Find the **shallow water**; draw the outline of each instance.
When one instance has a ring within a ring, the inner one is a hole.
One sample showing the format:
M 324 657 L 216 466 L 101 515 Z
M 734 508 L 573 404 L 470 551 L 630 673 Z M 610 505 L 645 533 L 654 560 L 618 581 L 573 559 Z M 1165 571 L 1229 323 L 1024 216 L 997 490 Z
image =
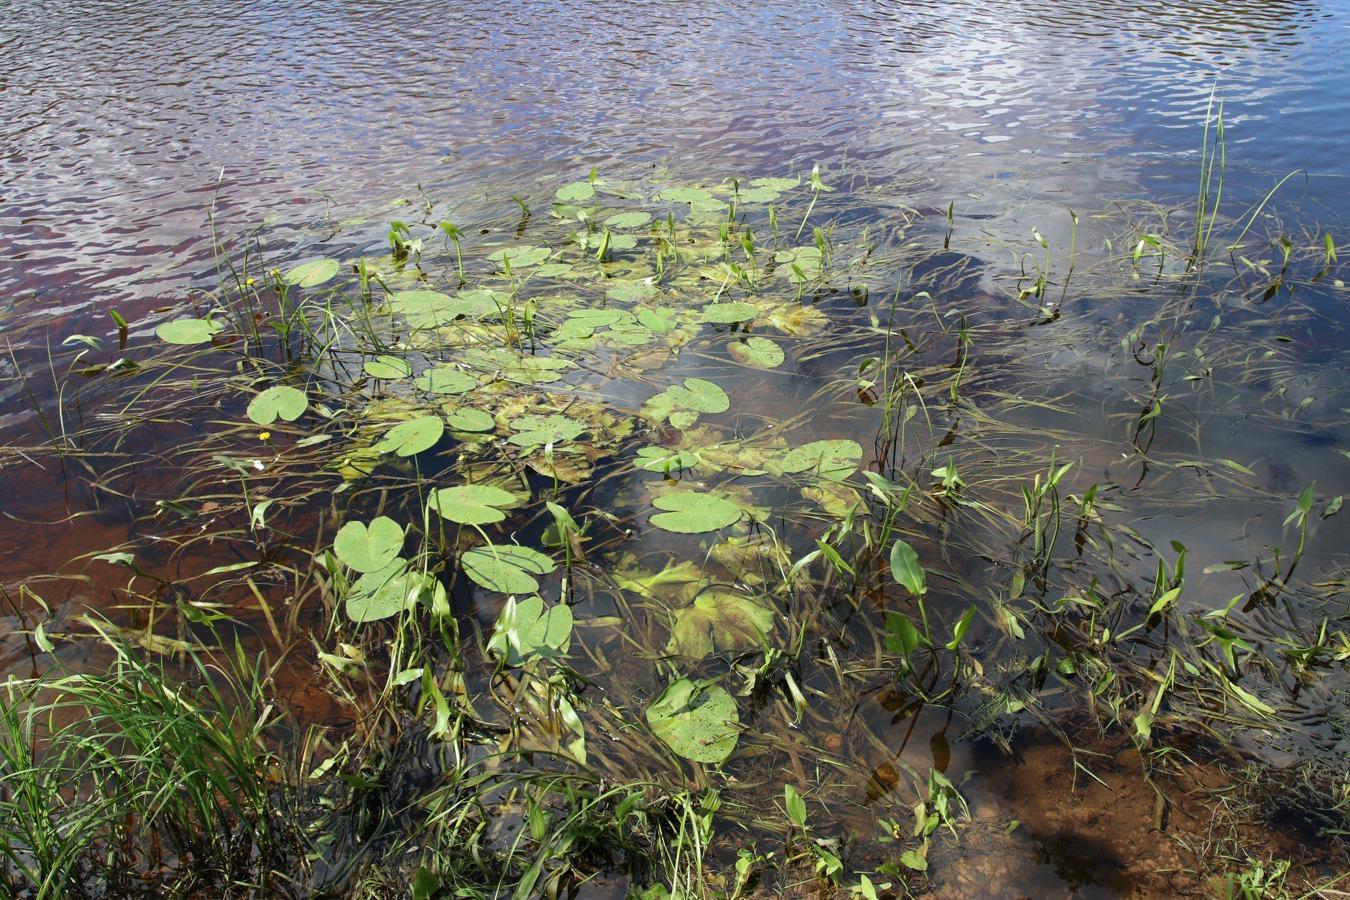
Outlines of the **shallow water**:
M 1157 548 L 1181 539 L 1193 554 L 1186 601 L 1200 613 L 1257 590 L 1250 571 L 1201 568 L 1264 556 L 1292 539 L 1282 522 L 1299 490 L 1315 479 L 1320 502 L 1344 491 L 1347 442 L 1346 292 L 1331 283 L 1256 305 L 1266 281 L 1215 276 L 1200 310 L 1223 320 L 1216 339 L 1198 325 L 1168 337 L 1172 353 L 1213 353 L 1220 378 L 1187 380 L 1207 365 L 1184 355 L 1162 382 L 1170 399 L 1146 443 L 1130 430 L 1152 377 L 1147 346 L 1121 348 L 1133 322 L 1150 319 L 1127 292 L 1094 289 L 1092 265 L 1122 253 L 1118 200 L 1152 228 L 1161 209 L 1194 201 L 1210 98 L 1222 98 L 1227 136 L 1224 211 L 1232 221 L 1296 169 L 1259 228 L 1315 247 L 1327 230 L 1348 246 L 1350 101 L 1343 76 L 1350 5 L 1300 3 L 1195 5 L 892 3 L 857 11 L 839 3 L 646 4 L 632 17 L 577 3 L 274 3 L 0 2 L 0 260 L 0 292 L 18 301 L 0 317 L 19 368 L 45 364 L 46 347 L 78 332 L 116 341 L 112 307 L 140 334 L 215 283 L 213 230 L 226 243 L 257 227 L 265 254 L 283 264 L 318 254 L 340 256 L 381 244 L 390 218 L 417 213 L 424 196 L 497 224 L 515 213 L 511 203 L 482 212 L 475 204 L 515 193 L 542 207 L 558 184 L 596 169 L 631 178 L 805 175 L 818 164 L 841 209 L 865 206 L 876 219 L 905 205 L 940 229 L 950 203 L 952 256 L 980 264 L 969 278 L 939 281 L 938 307 L 983 310 L 972 334 L 985 355 L 968 383 L 986 399 L 1008 391 L 1003 420 L 1021 422 L 1029 435 L 1065 434 L 1065 456 L 1078 462 L 1065 490 L 1114 481 L 1120 520 Z M 993 832 L 1019 815 L 1030 824 L 991 852 L 998 865 L 951 860 L 950 896 L 992 896 L 990 883 L 1040 896 L 1127 896 L 1139 885 L 1098 859 L 1104 829 L 1028 801 L 1027 774 L 1049 772 L 1061 799 L 1074 795 L 1053 741 L 1036 736 L 1014 746 L 1029 768 L 970 785 L 969 796 Z M 0 577 L 10 586 L 132 533 L 130 501 L 56 466 L 8 477 Z M 1249 737 L 1246 753 L 1279 766 L 1344 752 L 1346 673 L 1333 666 L 1323 681 L 1280 707 L 1301 725 L 1294 735 Z M 1342 578 L 1346 514 L 1320 521 L 1288 614 L 1303 623 L 1346 615 L 1344 596 L 1308 587 Z M 1041 256 L 1032 228 L 1045 236 L 1060 270 L 1073 240 L 1083 274 L 1055 320 L 1030 328 L 1016 297 L 1020 261 Z M 877 734 L 891 732 L 896 757 L 920 769 L 936 762 L 930 742 L 943 717 L 921 708 L 915 728 L 866 695 L 852 712 Z M 791 408 L 835 377 L 846 355 L 797 365 L 776 400 Z M 85 560 L 61 611 L 99 605 L 120 580 Z M 954 450 L 993 462 L 1020 449 L 1009 434 L 982 445 L 978 423 L 951 423 Z M 7 391 L 0 419 L 13 435 L 41 433 L 21 391 Z M 236 560 L 219 548 L 186 560 L 170 552 L 155 561 L 189 575 Z M 1248 623 L 1276 651 L 1287 630 L 1280 609 L 1254 609 Z M 949 773 L 1001 766 L 956 740 Z M 1143 548 L 1119 562 L 1121 583 L 1148 573 L 1157 556 Z M 862 407 L 813 428 L 862 431 L 875 418 Z M 956 575 L 998 587 L 1002 576 L 957 559 Z M 5 670 L 25 671 L 26 647 L 5 644 Z M 135 451 L 153 460 L 182 435 L 168 434 Z M 1251 471 L 1249 480 L 1231 468 L 1176 464 L 1225 458 Z M 610 399 L 636 409 L 644 398 L 617 384 Z M 850 745 L 862 772 L 890 763 Z M 855 784 L 858 822 L 877 799 Z M 1116 788 L 1147 814 L 1137 783 Z

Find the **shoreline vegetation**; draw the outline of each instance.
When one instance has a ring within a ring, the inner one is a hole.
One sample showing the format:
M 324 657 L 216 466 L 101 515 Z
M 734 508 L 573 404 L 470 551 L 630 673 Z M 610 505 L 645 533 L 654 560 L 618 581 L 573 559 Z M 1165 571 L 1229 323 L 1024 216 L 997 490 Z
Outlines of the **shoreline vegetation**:
M 590 176 L 476 208 L 419 199 L 367 253 L 271 265 L 263 231 L 219 251 L 218 286 L 154 329 L 110 311 L 112 337 L 69 335 L 43 371 L 14 356 L 16 384 L 44 438 L 0 448 L 10 478 L 41 469 L 71 486 L 68 524 L 95 515 L 126 523 L 128 538 L 4 590 L 5 606 L 24 634 L 34 674 L 11 673 L 0 694 L 0 876 L 13 896 L 553 897 L 971 896 L 1038 877 L 1143 896 L 1311 897 L 1345 888 L 1348 775 L 1332 743 L 1346 725 L 1346 551 L 1317 538 L 1342 501 L 1314 483 L 1279 486 L 1251 459 L 1211 458 L 1203 450 L 1209 422 L 1250 429 L 1258 448 L 1288 437 L 1335 442 L 1345 385 L 1306 390 L 1292 345 L 1325 327 L 1316 292 L 1345 292 L 1332 234 L 1284 231 L 1269 203 L 1231 220 L 1221 212 L 1222 119 L 1207 136 L 1202 188 L 1187 219 L 1143 201 L 1093 213 L 1119 236 L 1083 267 L 1075 212 L 1067 247 L 1032 232 L 1010 269 L 954 247 L 955 205 L 934 215 L 834 189 L 827 174 L 670 184 Z M 1148 810 L 1134 849 L 1074 843 L 1074 821 L 1020 821 L 1017 806 L 996 804 L 996 780 L 1030 758 L 1054 757 L 1045 788 Z M 1195 539 L 1153 523 L 1162 508 L 1195 516 L 1246 504 L 1268 522 L 1228 557 L 1193 559 Z M 60 649 L 95 642 L 112 656 L 107 667 L 62 666 Z M 116 602 L 75 609 L 75 592 Z M 1308 727 L 1307 694 L 1324 714 Z

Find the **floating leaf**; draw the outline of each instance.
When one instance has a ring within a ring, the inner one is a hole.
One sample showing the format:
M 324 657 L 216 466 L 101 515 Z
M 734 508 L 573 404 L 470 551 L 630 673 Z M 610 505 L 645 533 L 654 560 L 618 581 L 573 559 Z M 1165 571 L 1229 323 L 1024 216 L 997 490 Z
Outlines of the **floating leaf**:
M 159 325 L 156 329 L 156 335 L 165 342 L 177 345 L 193 345 L 207 342 L 224 329 L 224 324 L 210 319 L 202 319 L 191 318 L 177 320 Z
M 811 472 L 825 478 L 836 480 L 845 479 L 856 470 L 862 455 L 862 447 L 858 442 L 846 439 L 815 441 L 794 449 L 784 456 L 781 464 L 784 472 L 791 473 Z
M 606 298 L 619 302 L 628 303 L 635 303 L 650 302 L 660 296 L 660 290 L 644 282 L 631 282 L 616 285 L 606 292 Z
M 339 559 L 346 565 L 359 572 L 375 572 L 385 568 L 397 557 L 402 548 L 404 537 L 403 528 L 386 516 L 379 516 L 368 525 L 357 521 L 348 522 L 335 536 L 333 548 Z
M 476 583 L 490 590 L 511 594 L 527 594 L 536 592 L 539 588 L 538 581 L 532 576 L 547 574 L 557 568 L 553 560 L 538 551 L 512 544 L 500 545 L 490 545 L 470 550 L 462 555 L 461 562 L 467 575 Z
M 703 323 L 718 324 L 733 324 L 753 319 L 757 313 L 756 308 L 750 304 L 742 302 L 711 303 L 703 308 L 700 318 Z
M 613 215 L 604 220 L 604 225 L 614 229 L 642 227 L 651 221 L 651 215 L 645 212 L 626 212 Z
M 667 473 L 693 468 L 700 460 L 699 455 L 687 450 L 674 450 L 660 446 L 640 448 L 637 452 L 638 458 L 636 463 L 639 468 L 648 471 L 658 471 Z
M 699 685 L 687 679 L 680 679 L 667 687 L 646 710 L 646 718 L 653 732 L 676 754 L 696 762 L 719 763 L 729 758 L 735 749 L 739 732 L 739 721 L 735 701 L 725 689 L 715 685 Z
M 503 489 L 488 485 L 462 485 L 434 490 L 427 504 L 443 518 L 460 524 L 479 525 L 505 520 L 503 509 L 515 508 L 521 501 L 513 494 Z
M 659 200 L 674 202 L 692 203 L 715 200 L 708 190 L 686 187 L 677 187 L 664 189 L 658 195 Z
M 713 588 L 700 593 L 692 605 L 675 611 L 672 618 L 671 636 L 666 649 L 668 653 L 698 659 L 704 658 L 716 650 L 733 650 L 759 646 L 763 639 L 773 626 L 775 613 L 752 596 L 723 588 Z
M 457 410 L 447 415 L 446 423 L 450 428 L 461 431 L 475 433 L 488 432 L 494 430 L 496 425 L 495 419 L 489 414 L 481 410 L 470 408 Z
M 281 277 L 286 284 L 307 288 L 316 286 L 327 282 L 339 272 L 339 264 L 336 260 L 324 258 L 316 260 L 294 267 Z
M 499 302 L 505 302 L 506 295 L 491 291 L 463 291 L 454 296 L 431 290 L 414 290 L 394 293 L 389 299 L 388 304 L 391 311 L 403 317 L 413 329 L 435 328 L 447 325 L 460 317 L 477 318 L 496 312 Z
M 268 425 L 280 418 L 286 421 L 294 421 L 304 414 L 308 406 L 308 399 L 304 392 L 293 387 L 281 385 L 266 389 L 254 397 L 247 407 L 247 415 L 255 424 Z
M 547 260 L 550 254 L 549 248 L 545 247 L 517 246 L 498 250 L 488 256 L 488 261 L 508 263 L 512 268 L 524 268 L 537 265 Z
M 897 540 L 893 546 L 890 556 L 891 572 L 896 581 L 905 587 L 914 595 L 920 596 L 926 592 L 926 574 L 919 562 L 917 553 L 909 544 L 902 540 Z
M 730 399 L 723 389 L 713 382 L 695 378 L 687 378 L 682 386 L 672 386 L 649 400 L 643 405 L 643 414 L 659 420 L 669 419 L 677 428 L 688 428 L 697 418 L 697 412 L 721 413 L 729 409 Z M 677 413 L 682 410 L 686 413 L 677 417 Z
M 754 179 L 750 183 L 753 187 L 762 188 L 779 191 L 785 191 L 790 190 L 800 185 L 800 179 L 768 177 Z
M 654 506 L 665 511 L 652 516 L 651 523 L 662 529 L 679 533 L 699 533 L 717 530 L 741 519 L 742 512 L 739 507 L 727 500 L 707 494 L 688 492 L 676 492 L 661 496 L 654 501 Z
M 595 191 L 593 186 L 588 180 L 569 183 L 555 192 L 558 200 L 565 202 L 585 200 L 594 197 Z
M 562 415 L 527 415 L 522 416 L 511 423 L 511 427 L 517 432 L 508 438 L 508 442 L 516 446 L 529 447 L 536 447 L 551 443 L 555 444 L 574 439 L 587 430 L 587 425 Z
M 400 613 L 414 605 L 424 591 L 432 591 L 441 586 L 432 576 L 417 570 L 407 571 L 407 561 L 396 557 L 390 565 L 381 570 L 364 574 L 353 583 L 348 590 L 345 606 L 348 617 L 357 623 L 381 620 Z
M 444 432 L 444 421 L 438 416 L 425 416 L 395 425 L 375 447 L 378 452 L 383 453 L 395 452 L 399 457 L 410 457 L 429 449 L 440 440 Z
M 665 332 L 675 328 L 674 315 L 674 310 L 667 308 L 659 308 L 643 307 L 636 312 L 637 321 L 644 327 L 654 332 Z
M 536 659 L 551 659 L 564 655 L 569 647 L 574 620 L 570 608 L 563 602 L 546 609 L 543 600 L 537 596 L 530 596 L 518 603 L 514 597 L 508 598 L 486 649 L 504 658 L 509 665 L 519 666 Z
M 420 389 L 432 394 L 456 394 L 465 393 L 477 387 L 478 382 L 474 377 L 458 369 L 446 367 L 429 369 L 414 380 L 414 384 Z
M 365 362 L 363 367 L 365 372 L 372 377 L 387 380 L 402 378 L 411 375 L 412 369 L 411 365 L 403 358 L 384 355 Z
M 777 343 L 767 338 L 755 336 L 739 341 L 734 342 L 729 345 L 731 355 L 743 361 L 762 368 L 768 369 L 775 368 L 783 363 L 785 359 L 785 353 Z

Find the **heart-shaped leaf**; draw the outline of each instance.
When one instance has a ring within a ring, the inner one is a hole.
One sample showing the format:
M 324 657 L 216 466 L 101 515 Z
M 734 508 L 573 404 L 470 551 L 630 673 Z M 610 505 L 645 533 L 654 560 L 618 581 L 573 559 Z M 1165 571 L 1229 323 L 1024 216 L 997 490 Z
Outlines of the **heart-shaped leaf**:
M 617 229 L 637 228 L 647 224 L 651 221 L 651 215 L 645 212 L 626 212 L 613 215 L 604 220 L 604 225 Z
M 326 282 L 336 275 L 339 270 L 339 264 L 336 260 L 324 258 L 316 260 L 296 266 L 282 276 L 283 280 L 286 284 L 307 288 L 316 286 Z
M 515 433 L 508 438 L 508 442 L 514 445 L 524 447 L 536 447 L 551 443 L 555 444 L 574 439 L 586 431 L 587 425 L 562 415 L 528 415 L 520 417 L 510 424 Z
M 716 650 L 732 650 L 758 646 L 773 626 L 776 613 L 755 598 L 745 594 L 722 588 L 712 588 L 699 594 L 692 605 L 674 612 L 670 639 L 666 649 L 668 653 L 698 659 L 704 658 Z
M 704 307 L 700 317 L 700 321 L 711 324 L 733 324 L 753 319 L 757 313 L 756 308 L 748 303 L 740 302 L 731 302 L 727 303 L 714 303 Z
M 657 498 L 653 505 L 666 512 L 655 514 L 651 520 L 652 524 L 665 530 L 681 533 L 699 533 L 713 531 L 731 524 L 740 519 L 742 512 L 739 507 L 727 500 L 707 494 L 690 492 L 675 492 Z
M 862 446 L 851 439 L 815 441 L 794 449 L 785 455 L 781 464 L 784 472 L 791 473 L 811 472 L 825 478 L 839 480 L 845 479 L 856 470 L 862 455 Z
M 595 193 L 593 185 L 588 181 L 571 182 L 557 190 L 556 197 L 563 202 L 567 202 L 591 199 Z
M 376 451 L 382 453 L 394 452 L 401 457 L 411 457 L 432 447 L 440 440 L 444 432 L 444 422 L 439 416 L 424 416 L 395 425 L 375 447 Z
M 414 384 L 420 389 L 432 394 L 456 394 L 465 393 L 477 387 L 477 380 L 469 374 L 454 368 L 442 367 L 428 370 L 414 380 Z
M 384 355 L 365 362 L 363 368 L 366 373 L 375 378 L 389 380 L 407 377 L 411 375 L 412 367 L 404 358 Z
M 515 495 L 503 489 L 488 485 L 462 485 L 434 490 L 427 504 L 443 518 L 460 524 L 473 525 L 488 524 L 504 520 L 506 515 L 501 510 L 518 506 L 521 502 Z
M 759 367 L 767 369 L 775 368 L 783 363 L 785 359 L 784 351 L 777 343 L 767 338 L 755 336 L 730 344 L 729 350 L 732 355 L 740 360 Z
M 376 572 L 388 566 L 398 555 L 402 548 L 404 537 L 403 528 L 388 517 L 380 516 L 367 525 L 358 521 L 348 522 L 335 536 L 334 551 L 344 564 L 359 572 Z
M 919 562 L 917 553 L 909 544 L 902 540 L 897 540 L 893 546 L 890 556 L 891 572 L 896 581 L 907 588 L 913 595 L 920 596 L 926 592 L 926 574 Z
M 569 648 L 573 624 L 573 618 L 570 608 L 562 603 L 546 609 L 543 600 L 536 596 L 530 596 L 518 603 L 514 597 L 508 598 L 486 649 L 504 658 L 509 665 L 519 666 L 534 660 L 556 658 L 565 654 Z
M 224 324 L 211 319 L 187 318 L 161 324 L 156 329 L 156 335 L 165 342 L 177 345 L 193 345 L 207 342 L 224 329 Z
M 715 685 L 699 685 L 687 679 L 680 679 L 667 687 L 646 710 L 646 718 L 653 732 L 676 754 L 696 762 L 719 763 L 729 758 L 736 748 L 739 732 L 739 721 L 735 701 L 725 689 Z
M 379 571 L 365 573 L 352 584 L 348 591 L 345 606 L 349 618 L 356 622 L 370 622 L 390 617 L 401 612 L 415 604 L 424 591 L 434 590 L 439 585 L 433 577 L 420 571 L 408 571 L 406 560 L 396 557 L 389 565 Z
M 546 574 L 557 568 L 552 559 L 537 551 L 511 544 L 475 548 L 464 553 L 460 559 L 467 576 L 476 583 L 490 590 L 511 594 L 528 594 L 536 592 L 540 586 L 533 576 Z
M 446 425 L 455 430 L 474 433 L 488 432 L 494 430 L 496 425 L 495 419 L 489 414 L 481 410 L 470 408 L 465 408 L 449 413 L 446 417 Z
M 278 384 L 257 394 L 248 405 L 247 416 L 258 425 L 268 425 L 280 418 L 286 421 L 294 421 L 304 414 L 308 406 L 308 399 L 304 392 L 293 387 Z

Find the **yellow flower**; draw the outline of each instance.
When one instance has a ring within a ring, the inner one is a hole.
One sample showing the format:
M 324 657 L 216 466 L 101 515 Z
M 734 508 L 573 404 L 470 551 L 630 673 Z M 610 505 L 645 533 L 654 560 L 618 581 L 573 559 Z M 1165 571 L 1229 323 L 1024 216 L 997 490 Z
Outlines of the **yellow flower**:
M 259 433 L 258 438 L 261 441 L 266 441 L 270 440 L 271 436 L 271 431 L 263 431 Z
M 254 278 L 250 277 L 246 279 L 246 286 L 252 286 L 255 282 Z

